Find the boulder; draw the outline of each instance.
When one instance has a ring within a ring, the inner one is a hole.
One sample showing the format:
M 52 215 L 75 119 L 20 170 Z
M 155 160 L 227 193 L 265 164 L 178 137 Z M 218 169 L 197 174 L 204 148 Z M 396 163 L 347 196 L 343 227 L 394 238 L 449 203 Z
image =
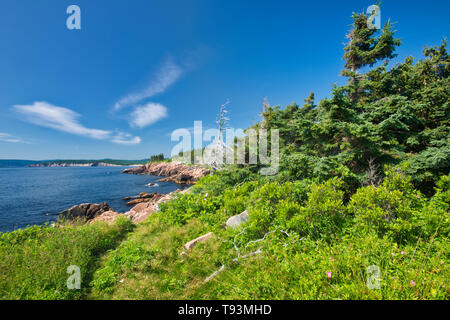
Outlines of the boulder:
M 153 213 L 154 209 L 154 203 L 150 202 L 143 202 L 136 205 L 129 211 L 124 214 L 125 216 L 130 217 L 131 221 L 134 223 L 138 223 L 143 221 L 144 220 Z
M 235 228 L 239 226 L 243 223 L 249 220 L 249 215 L 247 210 L 245 210 L 245 211 L 238 215 L 233 216 L 229 218 L 226 222 L 226 226 L 231 228 Z
M 128 202 L 127 201 L 127 205 L 133 205 L 145 202 L 149 202 L 151 201 L 153 202 L 164 196 L 163 194 L 157 193 L 149 193 L 143 192 L 139 194 L 139 196 L 132 200 Z
M 213 233 L 211 232 L 208 233 L 186 243 L 184 246 L 186 250 L 187 251 L 188 251 L 194 247 L 198 242 L 202 242 L 206 241 L 212 237 Z
M 119 216 L 120 215 L 116 212 L 111 210 L 105 212 L 89 221 L 89 223 L 92 223 L 98 221 L 104 221 L 110 223 L 114 222 Z
M 88 203 L 84 203 L 86 204 L 76 205 L 71 208 L 60 213 L 58 217 L 59 221 L 79 219 L 91 220 L 107 211 L 113 211 L 107 203 L 94 204 Z
M 176 190 L 168 194 L 161 194 L 157 193 L 149 194 L 154 196 L 148 198 L 144 198 L 147 200 L 141 202 L 137 204 L 129 211 L 124 214 L 131 218 L 134 223 L 142 222 L 144 220 L 154 212 L 159 212 L 159 204 L 168 201 L 172 199 L 174 195 L 180 192 L 180 190 Z

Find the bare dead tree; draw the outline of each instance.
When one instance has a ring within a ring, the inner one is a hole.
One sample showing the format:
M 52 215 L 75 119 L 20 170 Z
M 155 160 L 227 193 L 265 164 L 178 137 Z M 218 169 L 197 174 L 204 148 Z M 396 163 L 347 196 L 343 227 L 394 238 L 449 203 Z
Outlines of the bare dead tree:
M 268 101 L 267 97 L 264 97 L 263 102 L 263 110 L 261 114 L 260 115 L 262 119 L 261 125 L 261 129 L 262 127 L 264 130 L 266 123 L 265 125 L 265 120 L 264 116 L 267 112 L 270 107 L 270 105 Z
M 218 125 L 219 136 L 219 140 L 221 140 L 222 142 L 223 133 L 226 128 L 227 124 L 228 124 L 230 119 L 227 117 L 228 111 L 226 107 L 230 102 L 228 98 L 227 101 L 223 104 L 220 107 L 218 116 L 216 120 L 216 122 Z
M 374 157 L 370 157 L 368 161 L 368 165 L 369 165 L 368 169 L 366 172 L 367 177 L 364 183 L 364 185 L 368 185 L 372 186 L 377 187 L 381 184 L 382 180 L 382 178 L 380 174 L 379 175 L 380 169 L 380 168 L 378 164 L 376 164 Z
M 206 162 L 211 168 L 211 175 L 213 175 L 215 171 L 219 170 L 225 163 L 224 159 L 227 151 L 229 147 L 225 144 L 223 136 L 228 124 L 230 119 L 227 116 L 228 113 L 227 106 L 230 102 L 228 98 L 225 103 L 220 106 L 219 113 L 217 117 L 216 121 L 218 128 L 217 136 L 212 145 L 208 146 L 205 151 L 206 155 Z

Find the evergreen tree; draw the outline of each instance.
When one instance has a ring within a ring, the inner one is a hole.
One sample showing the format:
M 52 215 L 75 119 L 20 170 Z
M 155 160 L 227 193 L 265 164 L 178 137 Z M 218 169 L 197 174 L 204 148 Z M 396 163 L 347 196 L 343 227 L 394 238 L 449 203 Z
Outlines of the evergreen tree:
M 363 13 L 360 14 L 352 13 L 353 23 L 352 28 L 347 35 L 349 41 L 344 49 L 345 68 L 342 72 L 342 75 L 349 77 L 349 96 L 352 102 L 357 102 L 364 90 L 359 86 L 359 81 L 365 77 L 359 74 L 359 70 L 367 65 L 371 67 L 376 63 L 384 59 L 391 59 L 395 57 L 395 47 L 401 44 L 400 39 L 394 38 L 395 31 L 393 31 L 389 20 L 385 25 L 381 32 L 368 26 L 368 16 Z
M 353 12 L 353 27 L 347 35 L 349 41 L 344 49 L 345 70 L 341 74 L 354 78 L 358 72 L 358 70 L 367 65 L 372 66 L 379 60 L 395 58 L 396 54 L 394 55 L 395 47 L 401 45 L 401 40 L 394 37 L 395 31 L 392 30 L 391 23 L 387 22 L 381 32 L 378 36 L 373 36 L 377 33 L 379 33 L 376 29 L 370 29 L 367 24 L 368 17 L 365 13 L 358 14 Z

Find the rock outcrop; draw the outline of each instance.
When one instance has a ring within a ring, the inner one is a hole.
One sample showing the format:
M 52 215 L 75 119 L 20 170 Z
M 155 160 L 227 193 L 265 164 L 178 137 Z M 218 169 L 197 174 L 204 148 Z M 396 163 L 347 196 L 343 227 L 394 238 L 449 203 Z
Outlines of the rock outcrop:
M 123 199 L 126 200 L 132 200 L 127 202 L 127 205 L 133 205 L 145 202 L 155 202 L 161 198 L 164 197 L 164 194 L 156 193 L 150 193 L 142 192 L 136 197 L 128 197 Z
M 80 219 L 91 220 L 99 216 L 108 211 L 113 211 L 107 203 L 94 204 L 88 203 L 77 205 L 71 208 L 60 213 L 58 217 L 58 221 L 64 221 Z
M 153 196 L 152 198 L 147 198 L 147 200 L 137 204 L 129 211 L 123 214 L 129 218 L 130 217 L 133 223 L 138 223 L 144 220 L 153 213 L 159 211 L 159 204 L 171 200 L 173 196 L 181 192 L 180 190 L 177 190 L 165 195 L 159 194 L 157 195 L 161 195 L 157 197 Z
M 126 216 L 130 218 L 133 223 L 138 223 L 143 221 L 144 220 L 153 213 L 155 205 L 155 203 L 149 202 L 144 202 L 136 205 L 129 211 L 123 214 Z
M 116 212 L 112 210 L 105 212 L 89 221 L 89 223 L 92 223 L 98 221 L 102 221 L 110 223 L 114 222 L 114 221 L 121 215 Z
M 243 223 L 249 220 L 249 215 L 247 210 L 245 210 L 245 211 L 238 215 L 233 216 L 229 218 L 226 222 L 226 226 L 230 228 L 235 228 L 239 226 Z
M 157 163 L 151 163 L 141 166 L 133 168 L 129 168 L 122 171 L 123 173 L 136 174 L 144 174 L 168 177 L 158 180 L 161 181 L 169 181 L 174 182 L 180 184 L 193 184 L 201 178 L 211 172 L 207 169 L 197 165 L 187 165 L 183 163 L 179 162 L 159 162 Z

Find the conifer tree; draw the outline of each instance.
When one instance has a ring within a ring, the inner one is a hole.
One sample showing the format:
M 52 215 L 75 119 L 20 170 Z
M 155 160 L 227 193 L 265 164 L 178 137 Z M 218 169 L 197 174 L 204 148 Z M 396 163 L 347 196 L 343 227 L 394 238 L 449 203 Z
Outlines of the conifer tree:
M 385 59 L 393 59 L 396 55 L 394 53 L 395 47 L 401 45 L 401 40 L 393 37 L 395 33 L 389 21 L 385 24 L 384 28 L 380 32 L 375 29 L 370 29 L 367 24 L 368 17 L 365 13 L 358 14 L 353 12 L 353 27 L 347 35 L 349 41 L 344 49 L 345 68 L 342 72 L 343 75 L 353 78 L 358 74 L 358 70 L 365 66 L 372 66 L 378 61 Z M 381 34 L 376 36 L 376 32 Z
M 349 78 L 349 96 L 352 102 L 357 103 L 363 91 L 359 84 L 360 80 L 364 78 L 358 71 L 365 66 L 372 66 L 379 61 L 386 59 L 391 59 L 395 57 L 395 47 L 401 44 L 401 40 L 394 37 L 395 32 L 392 27 L 389 21 L 386 23 L 381 31 L 368 27 L 368 16 L 363 13 L 353 13 L 352 17 L 353 21 L 352 28 L 347 35 L 349 41 L 344 49 L 345 53 L 343 58 L 345 61 L 345 68 L 342 72 L 343 75 Z

